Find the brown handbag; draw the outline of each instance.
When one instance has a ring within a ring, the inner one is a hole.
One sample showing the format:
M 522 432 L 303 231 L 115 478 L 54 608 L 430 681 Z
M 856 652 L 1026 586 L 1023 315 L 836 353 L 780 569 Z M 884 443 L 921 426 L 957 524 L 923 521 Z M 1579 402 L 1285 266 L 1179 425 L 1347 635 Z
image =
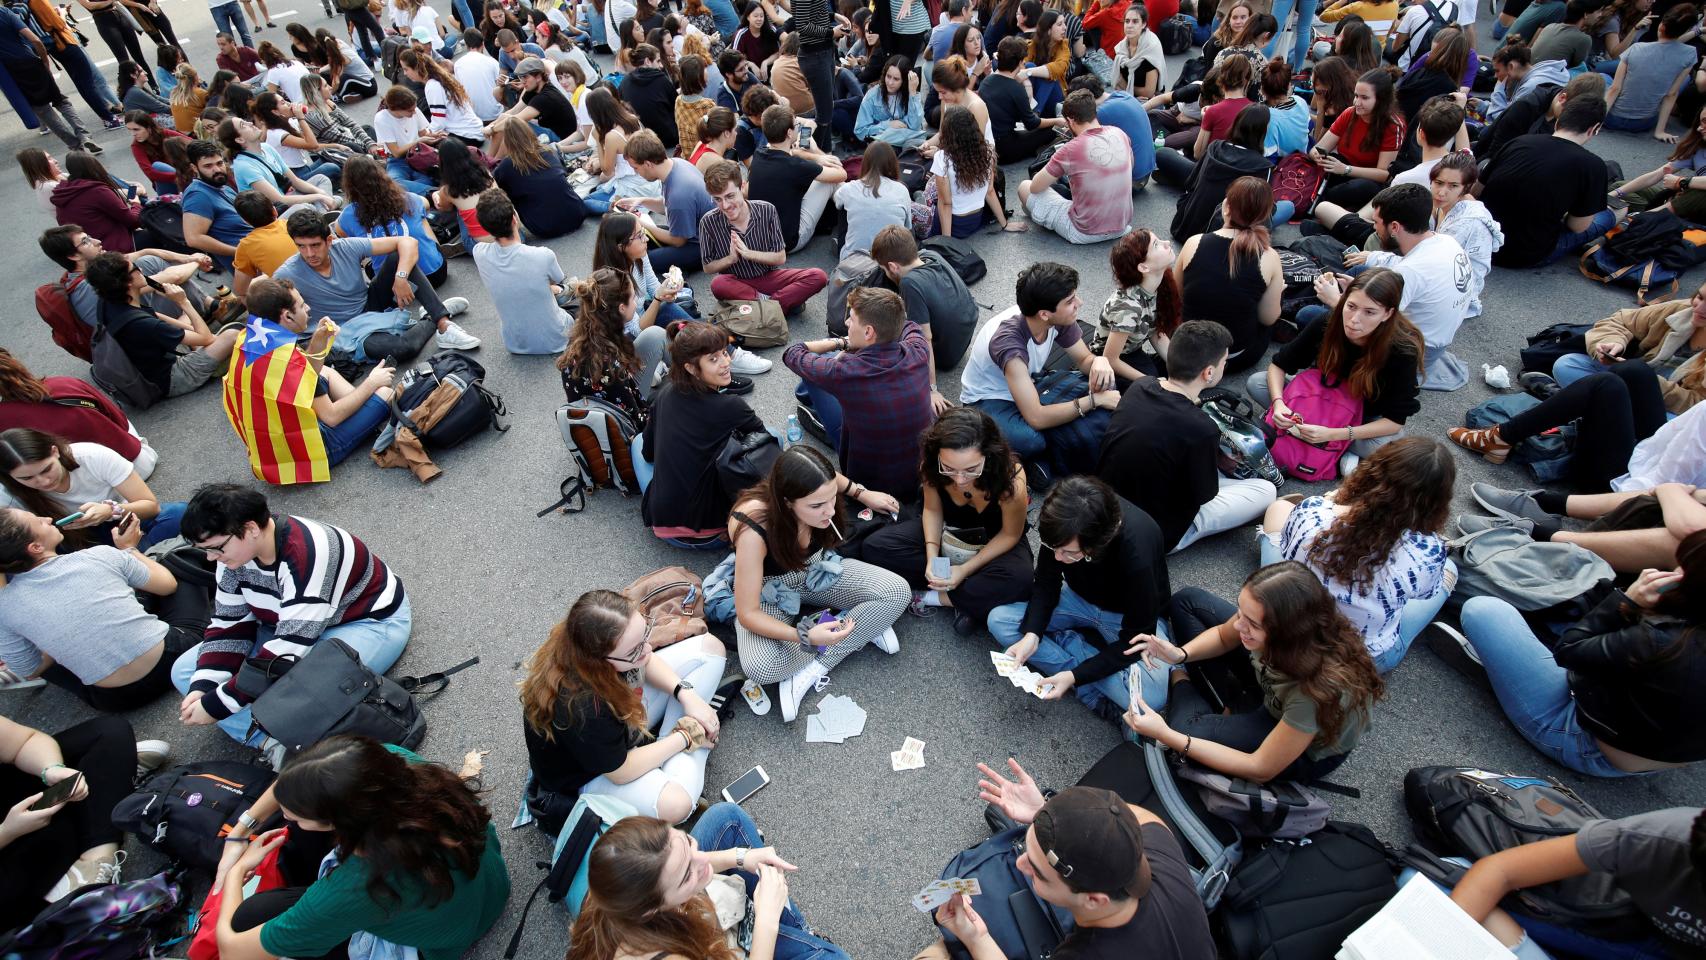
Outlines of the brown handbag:
M 708 632 L 704 614 L 704 589 L 699 576 L 681 566 L 671 566 L 654 571 L 639 578 L 625 588 L 623 594 L 647 621 L 649 626 L 649 642 L 654 649 L 660 649 L 687 638 L 703 635 Z

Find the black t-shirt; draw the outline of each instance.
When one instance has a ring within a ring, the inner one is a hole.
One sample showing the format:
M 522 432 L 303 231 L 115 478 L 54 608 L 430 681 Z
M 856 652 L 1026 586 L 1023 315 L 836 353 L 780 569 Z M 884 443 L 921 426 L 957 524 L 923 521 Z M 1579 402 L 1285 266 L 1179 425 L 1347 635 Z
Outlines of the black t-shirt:
M 572 188 L 556 162 L 549 162 L 541 169 L 526 173 L 517 169 L 510 158 L 504 158 L 493 171 L 494 182 L 510 197 L 525 227 L 535 235 L 546 238 L 558 237 L 577 229 L 586 218 L 587 211 L 581 198 Z M 554 158 L 556 154 L 547 154 L 547 158 Z
M 1203 905 L 1194 888 L 1182 850 L 1170 829 L 1159 823 L 1145 823 L 1140 828 L 1152 876 L 1152 885 L 1130 921 L 1118 928 L 1075 928 L 1052 953 L 1057 960 L 1127 960 L 1144 957 L 1164 957 L 1170 960 L 1214 960 L 1217 956 Z
M 668 384 L 653 399 L 652 416 L 643 433 L 645 456 L 654 465 L 654 478 L 643 494 L 642 515 L 648 526 L 698 531 L 724 529 L 732 505 L 722 489 L 715 466 L 717 457 L 730 435 L 737 429 L 746 434 L 767 429 L 764 423 L 740 396 L 720 393 L 683 392 Z
M 1160 527 L 1165 548 L 1170 551 L 1188 531 L 1200 506 L 1213 499 L 1218 490 L 1217 454 L 1219 435 L 1213 420 L 1186 397 L 1163 387 L 1157 378 L 1146 377 L 1133 383 L 1126 391 L 1103 436 L 1098 474 L 1123 497 L 1150 515 Z
M 920 253 L 921 264 L 901 278 L 899 289 L 910 320 L 930 329 L 936 366 L 939 371 L 953 370 L 963 357 L 975 330 L 978 310 L 975 300 L 958 274 L 933 251 L 925 250 Z
M 640 732 L 627 726 L 604 701 L 584 693 L 576 697 L 572 710 L 561 700 L 554 711 L 552 741 L 540 735 L 527 723 L 523 724 L 525 742 L 532 771 L 540 787 L 550 792 L 574 796 L 592 779 L 617 769 L 625 762 L 628 752 L 639 742 Z
M 758 151 L 752 157 L 748 187 L 748 200 L 762 200 L 770 203 L 776 208 L 787 249 L 792 250 L 798 242 L 801 204 L 805 194 L 823 168 L 819 163 L 775 149 L 766 148 Z
M 141 375 L 159 388 L 163 397 L 170 391 L 171 371 L 178 357 L 177 351 L 185 332 L 183 328 L 161 321 L 149 310 L 128 305 L 121 305 L 102 300 L 98 312 L 99 319 Z
M 1535 266 L 1551 255 L 1564 229 L 1563 218 L 1592 216 L 1606 208 L 1607 173 L 1604 161 L 1586 148 L 1562 137 L 1529 134 L 1513 139 L 1491 157 L 1482 178 L 1486 186 L 1481 199 L 1505 232 L 1505 245 L 1493 255 L 1493 264 L 1506 267 Z
M 1419 410 L 1418 358 L 1414 350 L 1407 347 L 1395 347 L 1389 351 L 1386 363 L 1377 378 L 1375 395 L 1363 400 L 1363 423 L 1383 418 L 1402 424 Z M 1312 323 L 1276 352 L 1272 362 L 1289 375 L 1316 366 L 1329 316 Z M 1336 382 L 1346 377 L 1363 355 L 1363 349 L 1346 340 L 1342 370 L 1324 372 Z
M 998 140 L 1007 139 L 1013 135 L 1016 123 L 1022 125 L 1028 130 L 1036 129 L 1041 121 L 1033 109 L 1027 89 L 1023 84 L 1009 77 L 998 74 L 990 74 L 979 88 L 978 95 L 984 102 L 989 113 L 991 126 Z
M 522 94 L 522 102 L 538 111 L 537 123 L 550 130 L 560 139 L 568 139 L 578 128 L 576 111 L 565 95 L 552 83 L 548 82 L 537 91 Z

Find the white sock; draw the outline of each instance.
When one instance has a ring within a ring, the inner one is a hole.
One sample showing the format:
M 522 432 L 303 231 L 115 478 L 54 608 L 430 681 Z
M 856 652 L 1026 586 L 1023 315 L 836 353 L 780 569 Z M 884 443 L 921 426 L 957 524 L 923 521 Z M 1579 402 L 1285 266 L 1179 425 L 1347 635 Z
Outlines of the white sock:
M 929 607 L 937 607 L 944 606 L 939 590 L 932 589 L 927 591 L 923 594 L 922 601 L 923 605 Z

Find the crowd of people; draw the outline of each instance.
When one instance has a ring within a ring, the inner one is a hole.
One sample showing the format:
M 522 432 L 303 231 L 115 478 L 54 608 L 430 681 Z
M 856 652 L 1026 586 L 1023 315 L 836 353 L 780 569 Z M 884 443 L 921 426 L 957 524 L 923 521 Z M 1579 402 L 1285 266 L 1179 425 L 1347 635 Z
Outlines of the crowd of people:
M 398 368 L 425 350 L 474 351 L 488 329 L 509 353 L 555 356 L 566 400 L 614 412 L 646 528 L 666 545 L 722 557 L 703 581 L 706 614 L 729 629 L 653 647 L 653 624 L 619 591 L 583 593 L 526 662 L 519 695 L 532 820 L 554 835 L 582 797 L 604 796 L 634 809 L 593 847 L 570 958 L 841 957 L 788 897 L 787 862 L 736 804 L 706 805 L 706 764 L 744 682 L 787 723 L 837 666 L 868 646 L 898 654 L 910 618 L 938 616 L 1035 672 L 1042 700 L 1073 698 L 1128 739 L 1154 741 L 1194 765 L 1254 783 L 1321 781 L 1380 731 L 1374 708 L 1417 637 L 1434 624 L 1490 684 L 1515 730 L 1546 758 L 1585 776 L 1636 779 L 1706 759 L 1697 690 L 1706 674 L 1706 290 L 1601 318 L 1547 370 L 1522 377 L 1533 403 L 1436 438 L 1415 431 L 1414 418 L 1471 376 L 1452 346 L 1466 324 L 1490 326 L 1487 277 L 1580 255 L 1639 210 L 1706 225 L 1706 78 L 1695 6 L 1642 0 L 1507 0 L 1479 54 L 1476 3 L 1228 0 L 1212 10 L 1163 1 L 973 0 L 585 2 L 336 3 L 341 29 L 292 22 L 256 45 L 236 0 L 210 7 L 221 34 L 205 83 L 156 2 L 78 0 L 119 61 L 109 88 L 58 7 L 30 0 L 0 11 L 0 60 L 19 102 L 69 151 L 19 150 L 19 166 L 52 225 L 38 239 L 59 274 L 39 295 L 147 400 L 176 404 L 214 381 L 257 483 L 204 485 L 171 502 L 148 486 L 160 456 L 111 397 L 76 377 L 40 377 L 0 349 L 0 686 L 55 685 L 105 715 L 53 736 L 0 719 L 0 851 L 8 930 L 71 889 L 119 876 L 122 840 L 106 814 L 170 746 L 136 738 L 122 715 L 175 690 L 183 724 L 215 726 L 275 761 L 278 780 L 241 818 L 219 868 L 218 948 L 231 959 L 337 954 L 356 935 L 451 960 L 492 927 L 510 892 L 493 818 L 463 777 L 397 746 L 346 736 L 287 751 L 256 722 L 246 670 L 336 639 L 378 674 L 399 661 L 414 630 L 403 574 L 348 529 L 272 509 L 262 486 L 323 482 L 358 450 L 388 443 Z M 1706 812 L 1681 808 L 1592 823 L 1577 836 L 1505 851 L 1474 866 L 1452 897 L 1525 960 L 1557 951 L 1691 957 L 1706 948 Z M 1006 774 L 982 766 L 980 792 L 1026 831 L 1019 868 L 1037 895 L 1077 921 L 1057 956 L 1214 955 L 1207 918 L 1171 832 L 1155 813 L 1083 786 L 1049 796 L 1011 759 Z M 1483 591 L 1462 603 L 1460 632 L 1439 621 L 1461 575 L 1448 539 L 1495 528 L 1597 557 L 1617 573 L 1550 621 Z M 1584 943 L 1497 909 L 1509 890 L 1591 870 L 1613 873 L 1650 923 L 1615 943 Z M 742 399 L 774 365 L 716 320 L 711 303 L 789 320 L 824 302 L 832 328 L 779 354 L 822 446 L 786 437 Z M 1567 424 L 1575 437 L 1561 483 L 1535 490 L 1469 485 L 1485 515 L 1450 519 L 1460 457 L 1503 463 Z M 1253 528 L 1252 572 L 1238 585 L 1178 584 L 1168 565 L 1202 539 Z M 1222 405 L 1246 400 L 1265 417 L 1275 460 L 1320 491 L 1289 495 L 1229 451 Z M 1034 261 L 982 287 L 1001 301 L 986 320 L 962 274 L 982 235 L 1037 227 Z M 1591 148 L 1606 129 L 1677 144 L 1664 166 L 1627 179 Z M 57 66 L 108 128 L 126 128 L 137 173 L 115 177 L 52 74 Z M 1009 908 L 959 895 L 933 917 L 976 960 L 1000 956 L 979 913 Z M 1105 247 L 1114 294 L 1087 305 L 1078 271 L 1046 254 L 1058 243 Z M 732 438 L 772 449 L 762 473 L 731 487 L 719 465 Z M 1178 193 L 1166 231 L 1135 222 L 1135 194 Z M 455 273 L 480 277 L 495 316 L 439 292 Z M 589 232 L 592 260 L 566 271 L 550 241 Z M 1157 29 L 1194 29 L 1201 55 L 1167 58 Z M 275 854 L 285 885 L 245 897 L 244 880 Z M 832 274 L 797 257 L 821 238 L 842 265 Z M 42 789 L 82 774 L 69 800 L 35 811 Z M 1273 230 L 1295 221 L 1303 238 L 1282 251 Z

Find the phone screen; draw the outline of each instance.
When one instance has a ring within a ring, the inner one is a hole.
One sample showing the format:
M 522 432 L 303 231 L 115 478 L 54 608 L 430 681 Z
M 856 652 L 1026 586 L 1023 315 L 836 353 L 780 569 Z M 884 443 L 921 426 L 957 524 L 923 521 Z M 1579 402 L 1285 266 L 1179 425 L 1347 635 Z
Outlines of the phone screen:
M 762 767 L 756 766 L 727 787 L 724 791 L 725 797 L 731 802 L 739 804 L 754 794 L 770 781 Z
M 58 782 L 44 790 L 41 799 L 31 806 L 30 810 L 43 810 L 57 805 L 65 801 L 76 789 L 82 778 L 83 774 L 79 773 Z

